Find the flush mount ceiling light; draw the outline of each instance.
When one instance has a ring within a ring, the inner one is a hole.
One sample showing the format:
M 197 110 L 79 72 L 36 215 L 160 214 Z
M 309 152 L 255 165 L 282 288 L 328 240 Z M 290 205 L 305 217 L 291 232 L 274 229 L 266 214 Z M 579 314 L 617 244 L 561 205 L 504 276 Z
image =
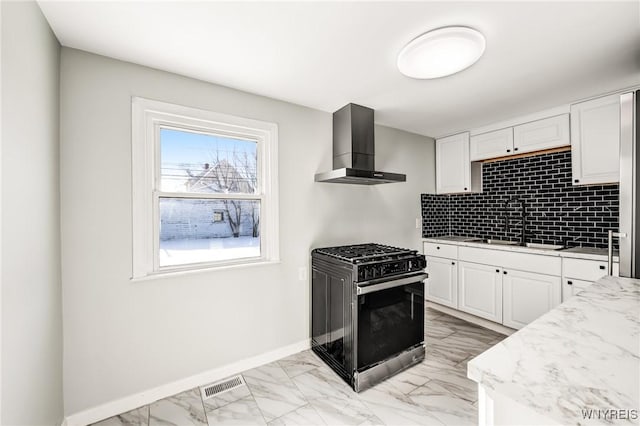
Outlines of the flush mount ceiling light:
M 482 55 L 485 49 L 485 38 L 481 33 L 471 28 L 459 26 L 452 26 L 437 29 L 424 33 L 407 44 L 398 55 L 397 66 L 401 73 L 409 77 L 419 79 L 432 79 L 447 76 L 463 70 L 475 63 Z

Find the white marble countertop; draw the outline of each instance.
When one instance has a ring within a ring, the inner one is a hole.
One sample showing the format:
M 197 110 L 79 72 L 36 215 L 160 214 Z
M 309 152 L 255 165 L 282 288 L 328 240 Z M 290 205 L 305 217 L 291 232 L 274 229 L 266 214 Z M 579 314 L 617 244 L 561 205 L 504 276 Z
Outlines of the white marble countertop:
M 478 247 L 495 250 L 512 251 L 551 256 L 592 260 L 603 261 L 607 261 L 607 250 L 605 249 L 582 247 L 577 247 L 561 250 L 555 250 L 532 248 L 514 245 L 489 244 L 474 240 L 478 238 L 454 236 L 443 236 L 432 238 L 422 238 L 426 242 L 432 242 L 442 244 L 454 244 L 459 246 Z M 616 262 L 620 261 L 618 255 L 614 253 L 613 260 Z
M 640 410 L 640 280 L 607 276 L 472 360 L 468 364 L 468 377 L 491 391 L 502 394 L 548 418 L 565 425 L 595 424 L 594 421 L 583 420 L 582 409 L 607 410 Z M 608 420 L 609 424 L 638 424 L 640 420 Z

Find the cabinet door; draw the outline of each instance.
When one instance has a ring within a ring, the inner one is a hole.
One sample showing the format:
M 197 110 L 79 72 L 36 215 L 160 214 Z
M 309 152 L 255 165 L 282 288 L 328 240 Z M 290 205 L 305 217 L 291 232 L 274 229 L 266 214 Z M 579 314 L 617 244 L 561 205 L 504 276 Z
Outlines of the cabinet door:
M 458 305 L 457 294 L 457 287 L 458 283 L 457 272 L 457 261 L 453 259 L 434 257 L 426 257 L 427 261 L 427 266 L 426 270 L 429 275 L 425 287 L 425 299 L 437 303 L 457 309 Z
M 524 153 L 565 146 L 570 145 L 569 128 L 569 114 L 564 114 L 557 116 L 548 118 L 520 125 L 514 127 L 514 153 Z
M 458 309 L 489 320 L 502 323 L 502 271 L 499 267 L 463 262 L 458 262 Z
M 471 170 L 471 166 L 469 158 L 469 132 L 443 138 L 436 140 L 436 191 L 438 194 L 468 192 L 471 190 L 471 181 L 470 176 Z
M 577 104 L 571 106 L 571 135 L 573 184 L 577 185 L 618 182 L 620 160 L 619 156 L 620 142 L 620 106 L 619 95 L 608 96 Z
M 471 136 L 470 141 L 470 155 L 471 161 L 477 161 L 486 159 L 502 157 L 513 154 L 513 128 L 509 128 L 498 130 L 477 135 Z
M 503 308 L 504 312 L 503 325 L 518 329 L 523 327 L 561 303 L 561 279 L 558 277 L 512 270 L 505 270 L 503 277 Z
M 564 278 L 562 285 L 562 303 L 568 300 L 579 292 L 593 284 L 593 282 L 591 281 L 578 280 L 570 278 Z

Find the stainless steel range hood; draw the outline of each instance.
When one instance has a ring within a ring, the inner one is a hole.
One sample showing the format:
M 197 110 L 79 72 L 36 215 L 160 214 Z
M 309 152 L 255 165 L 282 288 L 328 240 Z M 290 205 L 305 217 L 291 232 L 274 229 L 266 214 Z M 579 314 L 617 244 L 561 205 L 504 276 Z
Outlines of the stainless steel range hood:
M 373 109 L 350 103 L 333 114 L 333 170 L 328 172 L 315 174 L 315 182 L 373 185 L 385 183 L 406 182 L 406 175 L 403 174 L 375 171 L 375 162 L 374 111 Z

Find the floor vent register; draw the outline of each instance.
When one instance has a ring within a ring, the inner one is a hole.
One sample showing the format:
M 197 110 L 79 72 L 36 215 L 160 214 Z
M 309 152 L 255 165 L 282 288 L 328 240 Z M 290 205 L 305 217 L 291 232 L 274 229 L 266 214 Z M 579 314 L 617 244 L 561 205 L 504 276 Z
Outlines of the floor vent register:
M 201 387 L 202 399 L 208 399 L 214 397 L 232 390 L 244 385 L 245 381 L 241 375 L 237 375 L 220 381 L 218 382 Z

